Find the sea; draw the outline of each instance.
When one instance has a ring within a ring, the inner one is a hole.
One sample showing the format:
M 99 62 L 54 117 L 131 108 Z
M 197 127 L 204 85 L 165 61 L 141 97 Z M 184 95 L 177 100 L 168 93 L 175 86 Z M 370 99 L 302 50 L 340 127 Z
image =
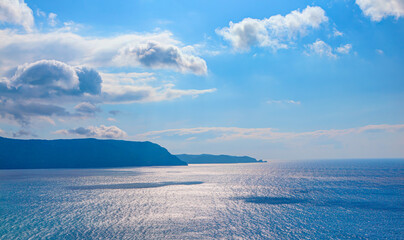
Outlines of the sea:
M 102 169 L 68 169 L 0 170 L 0 239 L 189 239 L 404 239 L 404 159 L 353 159 L 342 160 L 271 161 L 266 163 L 230 164 L 196 164 L 187 166 Z

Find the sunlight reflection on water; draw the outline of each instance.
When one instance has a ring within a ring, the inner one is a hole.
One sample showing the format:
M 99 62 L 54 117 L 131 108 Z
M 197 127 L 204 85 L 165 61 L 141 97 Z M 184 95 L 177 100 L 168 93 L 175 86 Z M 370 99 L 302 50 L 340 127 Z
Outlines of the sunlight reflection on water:
M 191 165 L 187 167 L 153 167 L 116 169 L 0 170 L 0 239 L 36 239 L 40 238 L 57 239 L 209 239 L 217 238 L 234 239 L 258 239 L 277 238 L 288 239 L 317 238 L 401 239 L 404 227 L 403 221 L 404 207 L 403 200 L 404 186 L 403 182 L 404 172 L 403 161 L 377 162 L 339 162 L 276 163 L 213 165 Z

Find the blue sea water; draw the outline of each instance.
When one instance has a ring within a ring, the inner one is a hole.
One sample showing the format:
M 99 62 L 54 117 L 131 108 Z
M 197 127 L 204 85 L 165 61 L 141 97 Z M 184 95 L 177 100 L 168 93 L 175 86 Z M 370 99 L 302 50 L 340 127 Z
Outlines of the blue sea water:
M 0 239 L 404 239 L 404 160 L 334 160 L 294 162 L 280 162 L 241 164 L 195 165 L 176 167 L 154 167 L 107 169 L 0 170 Z

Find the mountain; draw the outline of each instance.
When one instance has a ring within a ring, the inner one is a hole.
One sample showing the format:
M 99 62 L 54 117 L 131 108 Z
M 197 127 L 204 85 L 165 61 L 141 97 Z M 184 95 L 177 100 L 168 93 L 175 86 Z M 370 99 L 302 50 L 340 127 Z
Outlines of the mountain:
M 181 154 L 176 156 L 183 161 L 188 163 L 189 164 L 202 164 L 223 163 L 247 163 L 260 162 L 264 162 L 264 161 L 253 158 L 246 156 L 239 156 L 219 155 L 215 155 L 205 154 L 197 155 Z
M 168 152 L 166 149 L 154 143 L 148 142 L 140 142 L 117 140 L 79 139 L 43 140 L 23 140 L 4 138 L 0 137 L 0 169 L 26 169 L 49 168 L 99 168 L 120 167 L 143 166 L 159 166 L 182 165 L 187 165 L 187 164 Z

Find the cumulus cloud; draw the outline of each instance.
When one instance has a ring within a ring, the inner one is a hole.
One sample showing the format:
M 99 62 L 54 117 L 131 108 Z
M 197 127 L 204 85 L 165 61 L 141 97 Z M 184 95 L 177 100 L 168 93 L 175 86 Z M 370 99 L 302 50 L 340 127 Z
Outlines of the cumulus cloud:
M 331 58 L 335 58 L 337 57 L 333 52 L 333 51 L 332 47 L 328 45 L 328 44 L 321 40 L 317 39 L 314 43 L 307 45 L 306 46 L 308 50 L 308 55 L 313 55 L 326 56 Z
M 126 132 L 115 126 L 106 126 L 102 125 L 98 127 L 96 126 L 90 126 L 86 128 L 82 127 L 76 128 L 75 129 L 61 130 L 54 132 L 54 134 L 73 135 L 77 135 L 81 136 L 99 138 L 107 138 L 112 139 L 123 138 L 127 136 Z
M 0 29 L 0 112 L 0 118 L 12 119 L 22 125 L 28 125 L 32 118 L 45 119 L 53 124 L 56 117 L 61 121 L 66 117 L 82 117 L 93 116 L 100 111 L 98 105 L 108 103 L 117 104 L 139 102 L 152 102 L 176 99 L 185 96 L 197 97 L 201 94 L 212 92 L 217 89 L 178 89 L 167 81 L 163 83 L 157 80 L 153 73 L 101 73 L 94 69 L 108 69 L 131 68 L 168 69 L 183 73 L 202 75 L 207 74 L 207 66 L 205 60 L 197 56 L 197 51 L 193 51 L 193 46 L 186 45 L 174 38 L 172 33 L 168 31 L 163 31 L 151 33 L 141 33 L 123 34 L 112 37 L 85 37 L 75 32 L 76 24 L 72 22 L 65 22 L 62 28 L 54 28 L 49 32 L 32 31 L 34 27 L 34 20 L 31 9 L 21 0 L 6 0 L 0 2 L 0 23 L 7 23 L 6 28 Z M 38 9 L 36 15 L 47 21 L 50 26 L 56 26 L 58 21 L 56 13 L 46 13 Z M 10 24 L 23 26 L 27 32 L 23 32 L 10 28 Z
M 370 17 L 371 20 L 379 22 L 380 21 L 384 18 L 391 16 L 395 17 L 397 19 L 403 16 L 404 16 L 404 1 L 402 0 L 356 0 L 356 3 L 360 8 L 363 11 L 364 15 Z
M 318 28 L 323 23 L 328 21 L 325 12 L 322 8 L 316 6 L 312 7 L 308 5 L 303 11 L 295 10 L 285 16 L 277 15 L 260 20 L 261 19 L 246 18 L 237 23 L 230 22 L 229 27 L 225 27 L 221 29 L 217 29 L 216 33 L 222 36 L 226 40 L 230 42 L 234 49 L 243 51 L 248 50 L 253 46 L 269 47 L 275 50 L 283 48 L 287 48 L 291 41 L 300 36 L 305 36 L 309 28 Z
M 206 62 L 202 59 L 193 55 L 187 54 L 178 47 L 174 45 L 170 45 L 164 44 L 157 42 L 152 41 L 142 44 L 138 44 L 131 46 L 126 46 L 120 49 L 118 55 L 113 59 L 120 64 L 131 63 L 137 63 L 144 66 L 152 68 L 171 68 L 183 72 L 189 71 L 193 73 L 201 75 L 207 73 L 207 69 Z
M 79 116 L 83 114 L 84 105 L 80 105 L 76 110 L 79 114 L 73 114 L 60 105 L 67 102 L 71 102 L 80 101 L 84 98 L 90 97 L 100 93 L 101 85 L 101 78 L 98 73 L 94 70 L 83 67 L 74 67 L 59 61 L 51 60 L 43 60 L 32 63 L 24 64 L 17 67 L 11 77 L 0 79 L 0 116 L 3 118 L 11 118 L 19 122 L 20 124 L 25 125 L 29 123 L 32 117 L 48 117 L 59 116 L 68 117 Z
M 21 34 L 11 30 L 10 29 L 0 30 L 0 53 L 3 57 L 0 60 L 0 73 L 4 72 L 13 67 L 28 62 L 33 62 L 44 59 L 55 59 L 73 65 L 86 65 L 94 68 L 101 67 L 141 67 L 155 69 L 169 69 L 185 73 L 190 73 L 202 75 L 207 73 L 207 68 L 205 60 L 185 50 L 190 46 L 185 46 L 179 41 L 174 39 L 171 33 L 167 31 L 158 33 L 148 34 L 129 34 L 106 38 L 84 37 L 70 31 L 58 30 L 47 33 L 36 33 Z
M 331 58 L 336 59 L 337 57 L 336 53 L 343 54 L 348 54 L 351 50 L 353 45 L 349 44 L 341 45 L 341 46 L 334 49 L 329 45 L 323 41 L 319 39 L 317 39 L 314 43 L 306 45 L 307 52 L 304 52 L 308 55 L 314 55 L 325 56 Z
M 336 52 L 340 53 L 341 54 L 347 54 L 351 51 L 352 47 L 352 45 L 350 44 L 346 44 L 341 46 L 337 48 L 336 47 Z
M 0 2 L 0 22 L 13 24 L 22 26 L 25 30 L 29 32 L 33 30 L 34 24 L 34 19 L 32 10 L 28 7 L 24 0 L 3 0 L 1 1 Z
M 166 84 L 162 86 L 153 86 L 145 84 L 154 78 L 153 74 L 147 73 L 131 73 L 103 74 L 107 79 L 104 83 L 101 76 L 96 70 L 82 66 L 72 66 L 63 62 L 52 60 L 41 60 L 34 62 L 21 65 L 14 69 L 9 77 L 4 77 L 0 79 L 0 116 L 3 118 L 11 118 L 24 125 L 28 124 L 31 117 L 52 117 L 56 116 L 73 117 L 93 116 L 101 110 L 93 104 L 96 103 L 122 103 L 145 102 L 153 102 L 171 100 L 186 96 L 196 97 L 201 94 L 213 92 L 217 89 L 205 89 L 201 90 L 191 89 L 182 90 L 178 89 L 172 84 Z M 68 103 L 78 103 L 75 107 L 75 113 L 71 113 L 62 106 Z
M 67 95 L 82 95 L 86 93 L 89 94 L 99 94 L 101 87 L 101 77 L 95 70 L 82 67 L 74 67 L 62 62 L 54 60 L 41 60 L 36 62 L 21 65 L 17 67 L 13 75 L 9 78 L 0 79 L 0 91 L 3 96 L 8 96 L 14 99 L 29 98 L 37 98 L 35 99 L 46 98 L 59 97 Z

